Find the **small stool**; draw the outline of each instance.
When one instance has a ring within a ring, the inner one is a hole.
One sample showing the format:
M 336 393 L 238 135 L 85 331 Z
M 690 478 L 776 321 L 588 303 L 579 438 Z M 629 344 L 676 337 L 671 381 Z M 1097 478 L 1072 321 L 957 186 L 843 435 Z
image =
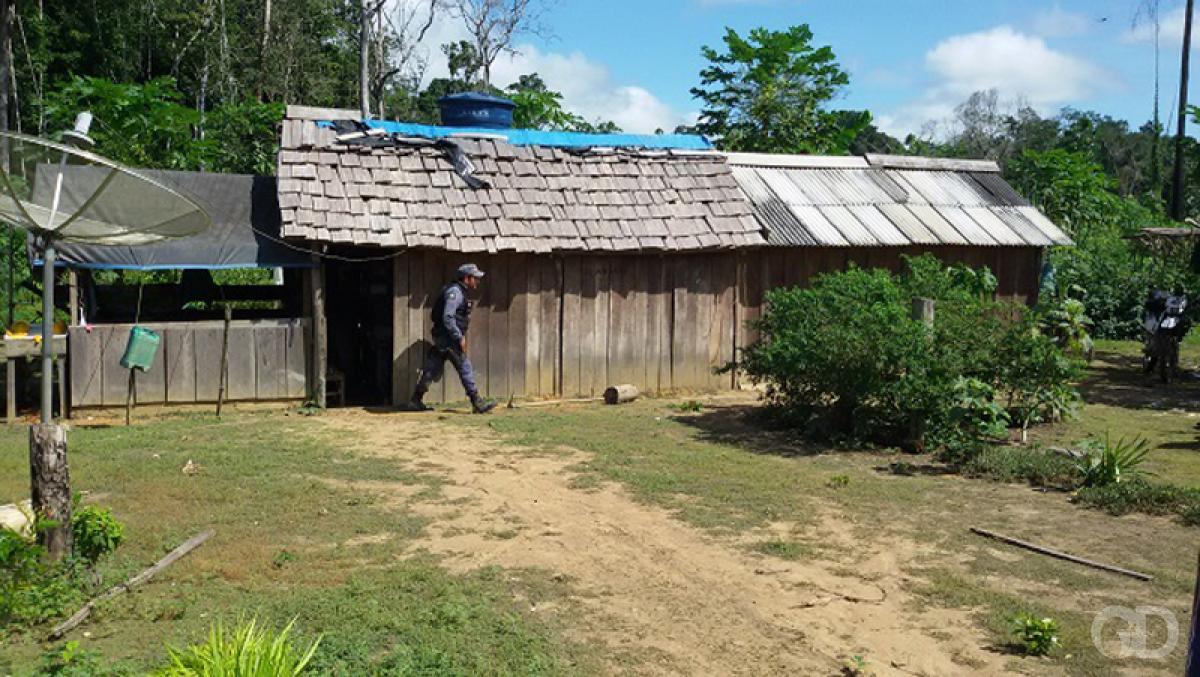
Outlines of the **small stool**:
M 345 407 L 345 382 L 344 375 L 341 371 L 334 369 L 330 369 L 326 376 L 326 402 L 328 406 L 336 398 L 339 407 Z

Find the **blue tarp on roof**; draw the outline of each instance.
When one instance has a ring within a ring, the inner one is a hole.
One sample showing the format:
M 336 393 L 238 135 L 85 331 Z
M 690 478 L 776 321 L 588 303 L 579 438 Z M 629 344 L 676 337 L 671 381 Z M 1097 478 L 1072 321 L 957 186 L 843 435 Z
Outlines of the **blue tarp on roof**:
M 698 135 L 672 134 L 642 135 L 621 133 L 607 134 L 598 134 L 517 129 L 494 129 L 459 127 L 448 127 L 389 121 L 367 120 L 366 125 L 399 135 L 436 139 L 459 135 L 496 136 L 506 137 L 510 144 L 573 148 L 604 147 L 624 147 L 669 150 L 713 150 L 714 146 L 707 138 Z M 329 121 L 318 122 L 322 126 L 332 126 Z

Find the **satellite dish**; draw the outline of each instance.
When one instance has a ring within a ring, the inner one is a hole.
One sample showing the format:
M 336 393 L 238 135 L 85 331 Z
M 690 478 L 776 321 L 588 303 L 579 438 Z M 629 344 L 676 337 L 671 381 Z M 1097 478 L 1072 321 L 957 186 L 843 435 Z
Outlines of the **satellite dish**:
M 211 217 L 195 201 L 168 186 L 89 150 L 94 144 L 88 133 L 93 116 L 85 112 L 77 117 L 74 129 L 64 133 L 62 143 L 12 132 L 0 132 L 0 149 L 7 149 L 7 163 L 0 161 L 0 220 L 29 231 L 43 259 L 43 335 L 53 326 L 53 270 L 55 259 L 54 243 L 64 241 L 103 245 L 142 245 L 196 234 L 211 226 Z M 53 356 L 53 336 L 43 336 L 42 424 L 51 424 L 51 372 Z
M 131 169 L 83 149 L 21 134 L 0 132 L 0 142 L 9 145 L 9 169 L 0 164 L 0 219 L 32 232 L 38 240 L 78 242 L 103 245 L 140 245 L 197 234 L 211 226 L 211 217 L 195 202 L 172 188 Z
M 0 219 L 31 232 L 43 259 L 43 318 L 41 394 L 41 425 L 30 429 L 30 465 L 33 509 L 36 513 L 57 523 L 37 536 L 54 559 L 61 559 L 70 550 L 71 498 L 66 457 L 66 430 L 53 423 L 52 406 L 55 242 L 66 241 L 105 245 L 138 245 L 197 234 L 211 225 L 211 218 L 195 201 L 160 183 L 88 150 L 94 145 L 88 133 L 92 119 L 91 113 L 80 113 L 72 130 L 64 133 L 62 143 L 16 133 L 0 132 Z

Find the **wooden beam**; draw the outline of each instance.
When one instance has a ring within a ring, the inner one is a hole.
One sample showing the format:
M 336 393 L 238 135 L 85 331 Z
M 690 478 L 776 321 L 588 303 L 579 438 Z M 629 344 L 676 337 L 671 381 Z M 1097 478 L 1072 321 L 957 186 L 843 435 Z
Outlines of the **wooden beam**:
M 313 377 L 311 398 L 318 407 L 326 408 L 326 379 L 328 367 L 328 353 L 325 272 L 324 263 L 314 255 L 319 265 L 312 272 L 312 291 L 311 289 L 313 364 L 312 371 Z

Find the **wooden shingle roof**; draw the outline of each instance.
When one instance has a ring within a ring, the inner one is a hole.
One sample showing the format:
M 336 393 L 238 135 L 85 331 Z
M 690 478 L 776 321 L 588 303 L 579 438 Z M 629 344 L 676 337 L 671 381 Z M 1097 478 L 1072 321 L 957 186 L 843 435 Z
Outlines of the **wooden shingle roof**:
M 376 149 L 339 144 L 333 131 L 310 119 L 287 119 L 277 168 L 283 236 L 320 242 L 399 247 L 422 247 L 464 252 L 638 251 L 642 250 L 683 251 L 764 245 L 762 230 L 722 155 L 713 152 L 644 150 L 615 148 L 570 149 L 512 144 L 497 138 L 454 138 L 488 188 L 470 189 L 442 150 L 423 144 Z

